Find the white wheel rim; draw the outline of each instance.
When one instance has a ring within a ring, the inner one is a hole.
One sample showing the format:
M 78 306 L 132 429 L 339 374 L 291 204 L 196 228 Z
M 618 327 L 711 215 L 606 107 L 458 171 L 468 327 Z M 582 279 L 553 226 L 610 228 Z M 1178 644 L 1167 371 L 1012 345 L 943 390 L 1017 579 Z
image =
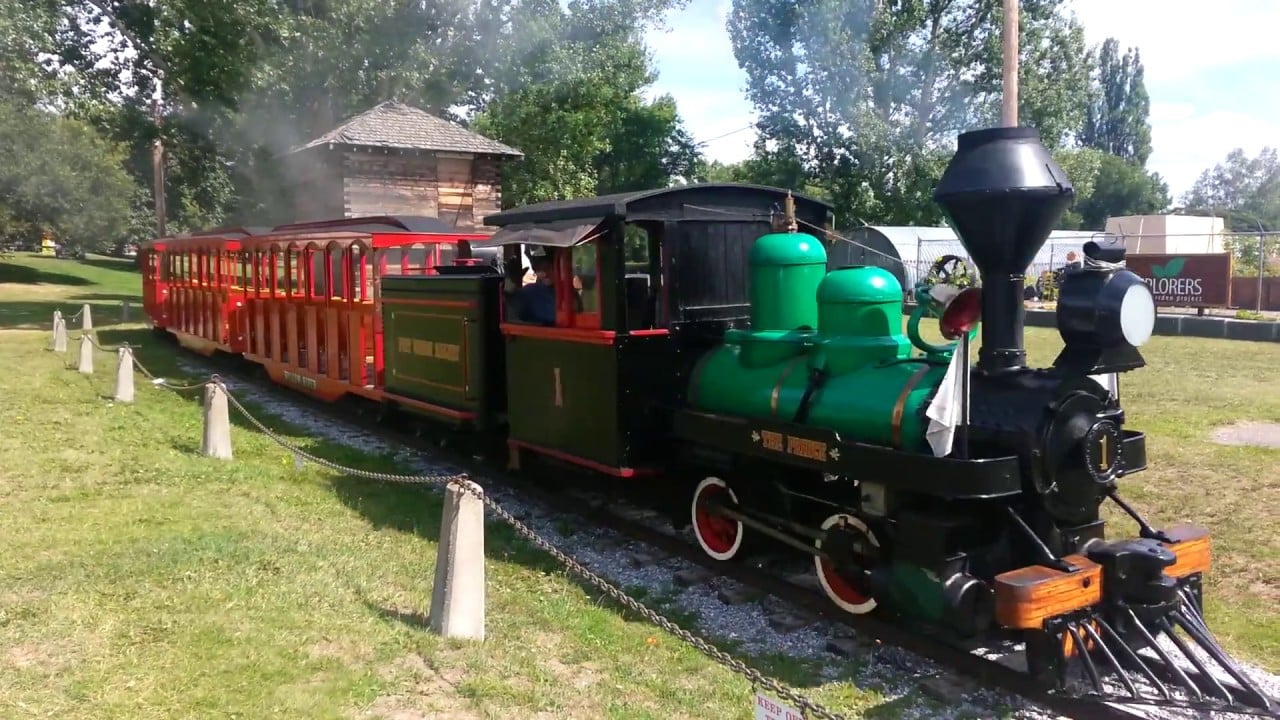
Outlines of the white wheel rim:
M 708 487 L 714 486 L 722 489 L 734 503 L 738 502 L 736 495 L 721 478 L 714 477 L 708 477 L 701 481 L 695 490 L 691 504 L 691 517 L 695 536 L 701 548 L 711 557 L 718 560 L 728 560 L 735 556 L 739 550 L 743 541 L 744 529 L 741 522 L 733 521 L 736 528 L 736 532 L 732 544 L 725 550 L 719 542 L 713 548 L 702 533 L 699 522 L 700 512 L 698 506 L 698 502 Z
M 869 596 L 864 602 L 852 602 L 841 597 L 828 581 L 827 574 L 823 567 L 823 559 L 820 555 L 814 557 L 816 574 L 821 585 L 828 598 L 843 610 L 855 614 L 866 614 L 877 608 L 877 602 L 874 597 Z M 846 514 L 836 514 L 827 518 L 822 524 L 821 529 L 826 530 L 843 520 L 850 526 L 856 529 L 864 535 L 874 547 L 879 547 L 879 543 L 873 532 L 859 518 Z M 815 545 L 821 549 L 821 539 L 815 541 Z

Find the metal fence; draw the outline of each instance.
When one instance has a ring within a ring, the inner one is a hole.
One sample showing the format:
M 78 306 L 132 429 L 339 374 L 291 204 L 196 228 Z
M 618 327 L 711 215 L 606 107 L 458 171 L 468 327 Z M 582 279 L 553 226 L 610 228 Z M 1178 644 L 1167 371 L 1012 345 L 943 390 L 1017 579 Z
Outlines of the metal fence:
M 1056 233 L 1037 254 L 1025 272 L 1028 287 L 1039 287 L 1051 275 L 1082 256 L 1083 245 L 1091 239 L 1123 238 L 1129 254 L 1183 255 L 1232 252 L 1231 307 L 1263 311 L 1280 311 L 1280 232 L 1230 233 L 1204 233 L 1132 234 L 1109 236 L 1103 233 Z M 959 240 L 917 237 L 914 243 L 897 243 L 905 276 L 904 289 L 909 293 L 919 279 L 926 277 L 935 261 L 947 254 L 963 258 L 975 277 L 978 269 Z M 937 229 L 925 228 L 925 235 Z

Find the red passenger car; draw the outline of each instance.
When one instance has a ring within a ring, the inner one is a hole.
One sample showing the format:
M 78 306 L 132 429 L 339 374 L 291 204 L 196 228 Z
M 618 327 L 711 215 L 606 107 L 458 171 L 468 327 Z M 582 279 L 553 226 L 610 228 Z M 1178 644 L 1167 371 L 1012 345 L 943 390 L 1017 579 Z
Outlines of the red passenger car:
M 237 258 L 243 241 L 263 229 L 232 227 L 205 231 L 160 239 L 143 248 L 144 304 L 155 325 L 173 334 L 182 346 L 205 355 L 219 351 L 235 353 L 243 352 L 246 346 L 238 330 L 245 292 L 244 282 L 237 270 Z
M 437 266 L 452 265 L 471 257 L 470 242 L 488 235 L 459 233 L 450 225 L 432 217 L 398 217 L 355 218 L 283 225 L 245 240 L 241 254 L 241 272 L 246 280 L 245 311 L 240 317 L 239 334 L 245 338 L 244 357 L 264 366 L 274 381 L 290 385 L 330 402 L 349 392 L 380 400 L 383 385 L 383 342 L 378 294 L 379 280 L 383 275 L 434 274 Z

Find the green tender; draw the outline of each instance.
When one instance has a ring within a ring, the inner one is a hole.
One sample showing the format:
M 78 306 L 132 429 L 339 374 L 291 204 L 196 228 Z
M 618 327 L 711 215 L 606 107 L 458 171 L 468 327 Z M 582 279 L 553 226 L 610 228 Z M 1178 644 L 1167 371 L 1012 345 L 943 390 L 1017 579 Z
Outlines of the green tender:
M 482 419 L 486 392 L 485 349 L 492 342 L 486 335 L 478 278 L 464 277 L 410 277 L 388 276 L 382 279 L 381 293 L 384 340 L 383 350 L 386 389 L 390 393 L 461 411 L 477 412 Z

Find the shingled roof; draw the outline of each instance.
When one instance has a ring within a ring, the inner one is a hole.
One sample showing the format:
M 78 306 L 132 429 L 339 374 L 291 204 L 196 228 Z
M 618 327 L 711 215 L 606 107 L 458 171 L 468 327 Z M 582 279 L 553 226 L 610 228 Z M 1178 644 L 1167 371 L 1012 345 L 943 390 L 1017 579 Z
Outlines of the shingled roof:
M 394 101 L 387 101 L 353 117 L 327 133 L 297 148 L 293 152 L 301 151 L 312 147 L 330 144 L 484 154 L 512 157 L 524 157 L 519 150 L 470 131 L 457 124 L 430 114 L 418 108 Z

